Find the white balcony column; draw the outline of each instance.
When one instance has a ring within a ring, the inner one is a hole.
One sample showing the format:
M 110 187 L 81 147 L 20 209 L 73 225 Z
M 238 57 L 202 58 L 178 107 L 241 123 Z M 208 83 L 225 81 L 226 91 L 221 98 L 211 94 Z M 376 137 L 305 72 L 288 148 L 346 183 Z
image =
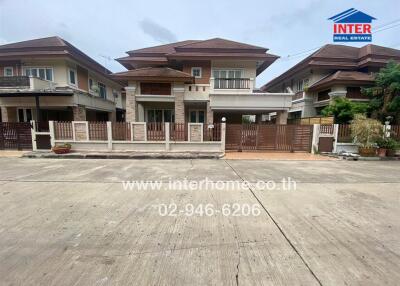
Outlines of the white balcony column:
M 136 100 L 136 86 L 127 86 L 126 88 L 125 86 L 126 94 L 126 121 L 129 122 L 136 122 L 137 107 Z

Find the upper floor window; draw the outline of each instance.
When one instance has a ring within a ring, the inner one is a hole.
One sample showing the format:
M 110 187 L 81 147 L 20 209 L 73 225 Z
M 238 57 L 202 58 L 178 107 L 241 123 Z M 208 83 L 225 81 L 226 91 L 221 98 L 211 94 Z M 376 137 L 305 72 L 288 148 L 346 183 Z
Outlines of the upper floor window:
M 213 71 L 213 77 L 216 78 L 242 78 L 243 74 L 243 71 L 239 69 L 219 69 Z
M 102 83 L 98 82 L 99 92 L 99 96 L 104 99 L 108 98 L 107 97 L 106 85 Z
M 200 67 L 192 67 L 191 72 L 192 76 L 196 78 L 201 78 L 202 76 L 202 68 Z
M 52 68 L 44 67 L 26 67 L 25 69 L 24 67 L 25 73 L 25 75 L 28 76 L 37 77 L 43 80 L 46 80 L 53 81 L 53 70 Z
M 13 76 L 13 68 L 11 67 L 5 67 L 4 70 L 4 76 Z
M 69 68 L 68 73 L 69 84 L 76 86 L 77 85 L 76 70 L 72 69 L 70 69 Z
M 302 91 L 306 88 L 307 88 L 309 84 L 309 80 L 308 78 L 306 79 L 302 79 L 297 82 L 296 91 Z
M 89 78 L 88 85 L 89 83 L 89 90 L 93 90 L 93 83 L 94 85 L 93 79 Z

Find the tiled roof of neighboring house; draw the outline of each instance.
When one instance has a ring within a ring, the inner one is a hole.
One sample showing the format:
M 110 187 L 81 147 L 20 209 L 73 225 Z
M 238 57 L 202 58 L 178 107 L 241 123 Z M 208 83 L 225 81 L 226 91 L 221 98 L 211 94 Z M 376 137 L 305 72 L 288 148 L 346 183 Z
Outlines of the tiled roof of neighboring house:
M 182 80 L 186 82 L 192 82 L 193 78 L 190 74 L 180 71 L 176 70 L 166 67 L 149 67 L 137 69 L 116 73 L 112 75 L 115 79 L 122 79 L 120 80 L 133 79 L 150 80 L 157 79 L 169 81 L 170 80 Z
M 155 66 L 163 63 L 167 64 L 168 60 L 177 59 L 203 59 L 221 59 L 225 58 L 248 59 L 252 59 L 259 60 L 260 62 L 257 69 L 257 73 L 260 73 L 277 59 L 278 56 L 266 53 L 268 49 L 261 47 L 246 44 L 219 38 L 213 38 L 215 39 L 203 40 L 192 40 L 184 41 L 158 46 L 129 51 L 129 57 L 126 57 L 115 59 L 127 68 L 131 69 L 143 67 L 146 64 Z
M 79 62 L 111 79 L 109 76 L 112 72 L 107 69 L 80 50 L 65 40 L 57 36 L 51 37 L 30 40 L 7 44 L 0 46 L 0 59 L 8 60 L 13 58 L 18 59 L 23 57 L 42 56 L 69 56 Z
M 367 84 L 372 84 L 374 81 L 374 77 L 372 74 L 362 73 L 364 72 L 350 71 L 336 71 L 336 72 L 332 74 L 325 77 L 309 86 L 308 90 L 312 91 L 321 89 L 330 86 L 333 82 L 338 83 L 345 83 L 350 84 L 348 83 Z
M 285 72 L 264 85 L 261 89 L 267 90 L 275 86 L 298 72 L 310 67 L 318 67 L 320 68 L 325 67 L 335 69 L 356 69 L 371 65 L 383 66 L 392 59 L 400 61 L 400 50 L 369 44 L 360 48 L 342 45 L 329 44 L 324 46 Z

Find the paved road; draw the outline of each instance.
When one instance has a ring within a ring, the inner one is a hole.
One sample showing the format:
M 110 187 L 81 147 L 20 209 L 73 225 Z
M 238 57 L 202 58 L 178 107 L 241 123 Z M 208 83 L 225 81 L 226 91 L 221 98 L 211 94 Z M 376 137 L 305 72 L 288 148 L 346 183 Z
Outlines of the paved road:
M 400 162 L 295 161 L 183 160 L 71 160 L 0 158 L 0 285 L 235 285 L 398 285 L 400 258 Z M 161 216 L 155 206 L 162 204 L 175 204 L 181 210 L 188 205 L 212 204 L 215 210 L 235 203 L 259 207 L 261 211 L 259 216 L 227 216 L 219 213 L 209 216 L 192 215 Z M 196 190 L 169 188 L 169 180 L 202 180 L 206 177 L 213 181 L 248 181 L 252 183 L 248 188 Z M 123 190 L 122 180 L 162 181 L 160 189 L 146 190 Z M 256 184 L 259 180 L 279 182 L 289 177 L 296 181 L 296 190 L 283 190 L 283 184 L 277 183 L 277 190 L 262 190 L 260 185 Z

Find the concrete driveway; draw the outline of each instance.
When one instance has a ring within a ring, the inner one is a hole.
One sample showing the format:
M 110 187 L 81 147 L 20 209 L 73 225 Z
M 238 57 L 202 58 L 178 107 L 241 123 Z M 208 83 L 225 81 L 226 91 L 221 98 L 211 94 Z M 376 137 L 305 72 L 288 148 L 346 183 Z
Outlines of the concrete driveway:
M 400 258 L 400 162 L 300 161 L 193 160 L 73 160 L 0 158 L 0 285 L 276 285 L 398 285 Z M 254 205 L 261 210 L 260 215 L 191 215 L 162 216 L 154 206 L 174 203 L 181 209 L 189 204 L 198 205 L 212 204 L 216 210 L 225 204 Z M 206 177 L 214 181 L 248 181 L 253 183 L 247 188 L 231 190 L 209 190 L 171 189 L 168 182 L 180 180 L 202 180 Z M 152 190 L 133 189 L 123 190 L 122 180 L 162 181 L 160 189 Z M 290 177 L 296 182 L 296 190 L 282 190 L 281 179 Z M 264 190 L 257 184 L 260 180 L 277 182 L 276 190 Z

